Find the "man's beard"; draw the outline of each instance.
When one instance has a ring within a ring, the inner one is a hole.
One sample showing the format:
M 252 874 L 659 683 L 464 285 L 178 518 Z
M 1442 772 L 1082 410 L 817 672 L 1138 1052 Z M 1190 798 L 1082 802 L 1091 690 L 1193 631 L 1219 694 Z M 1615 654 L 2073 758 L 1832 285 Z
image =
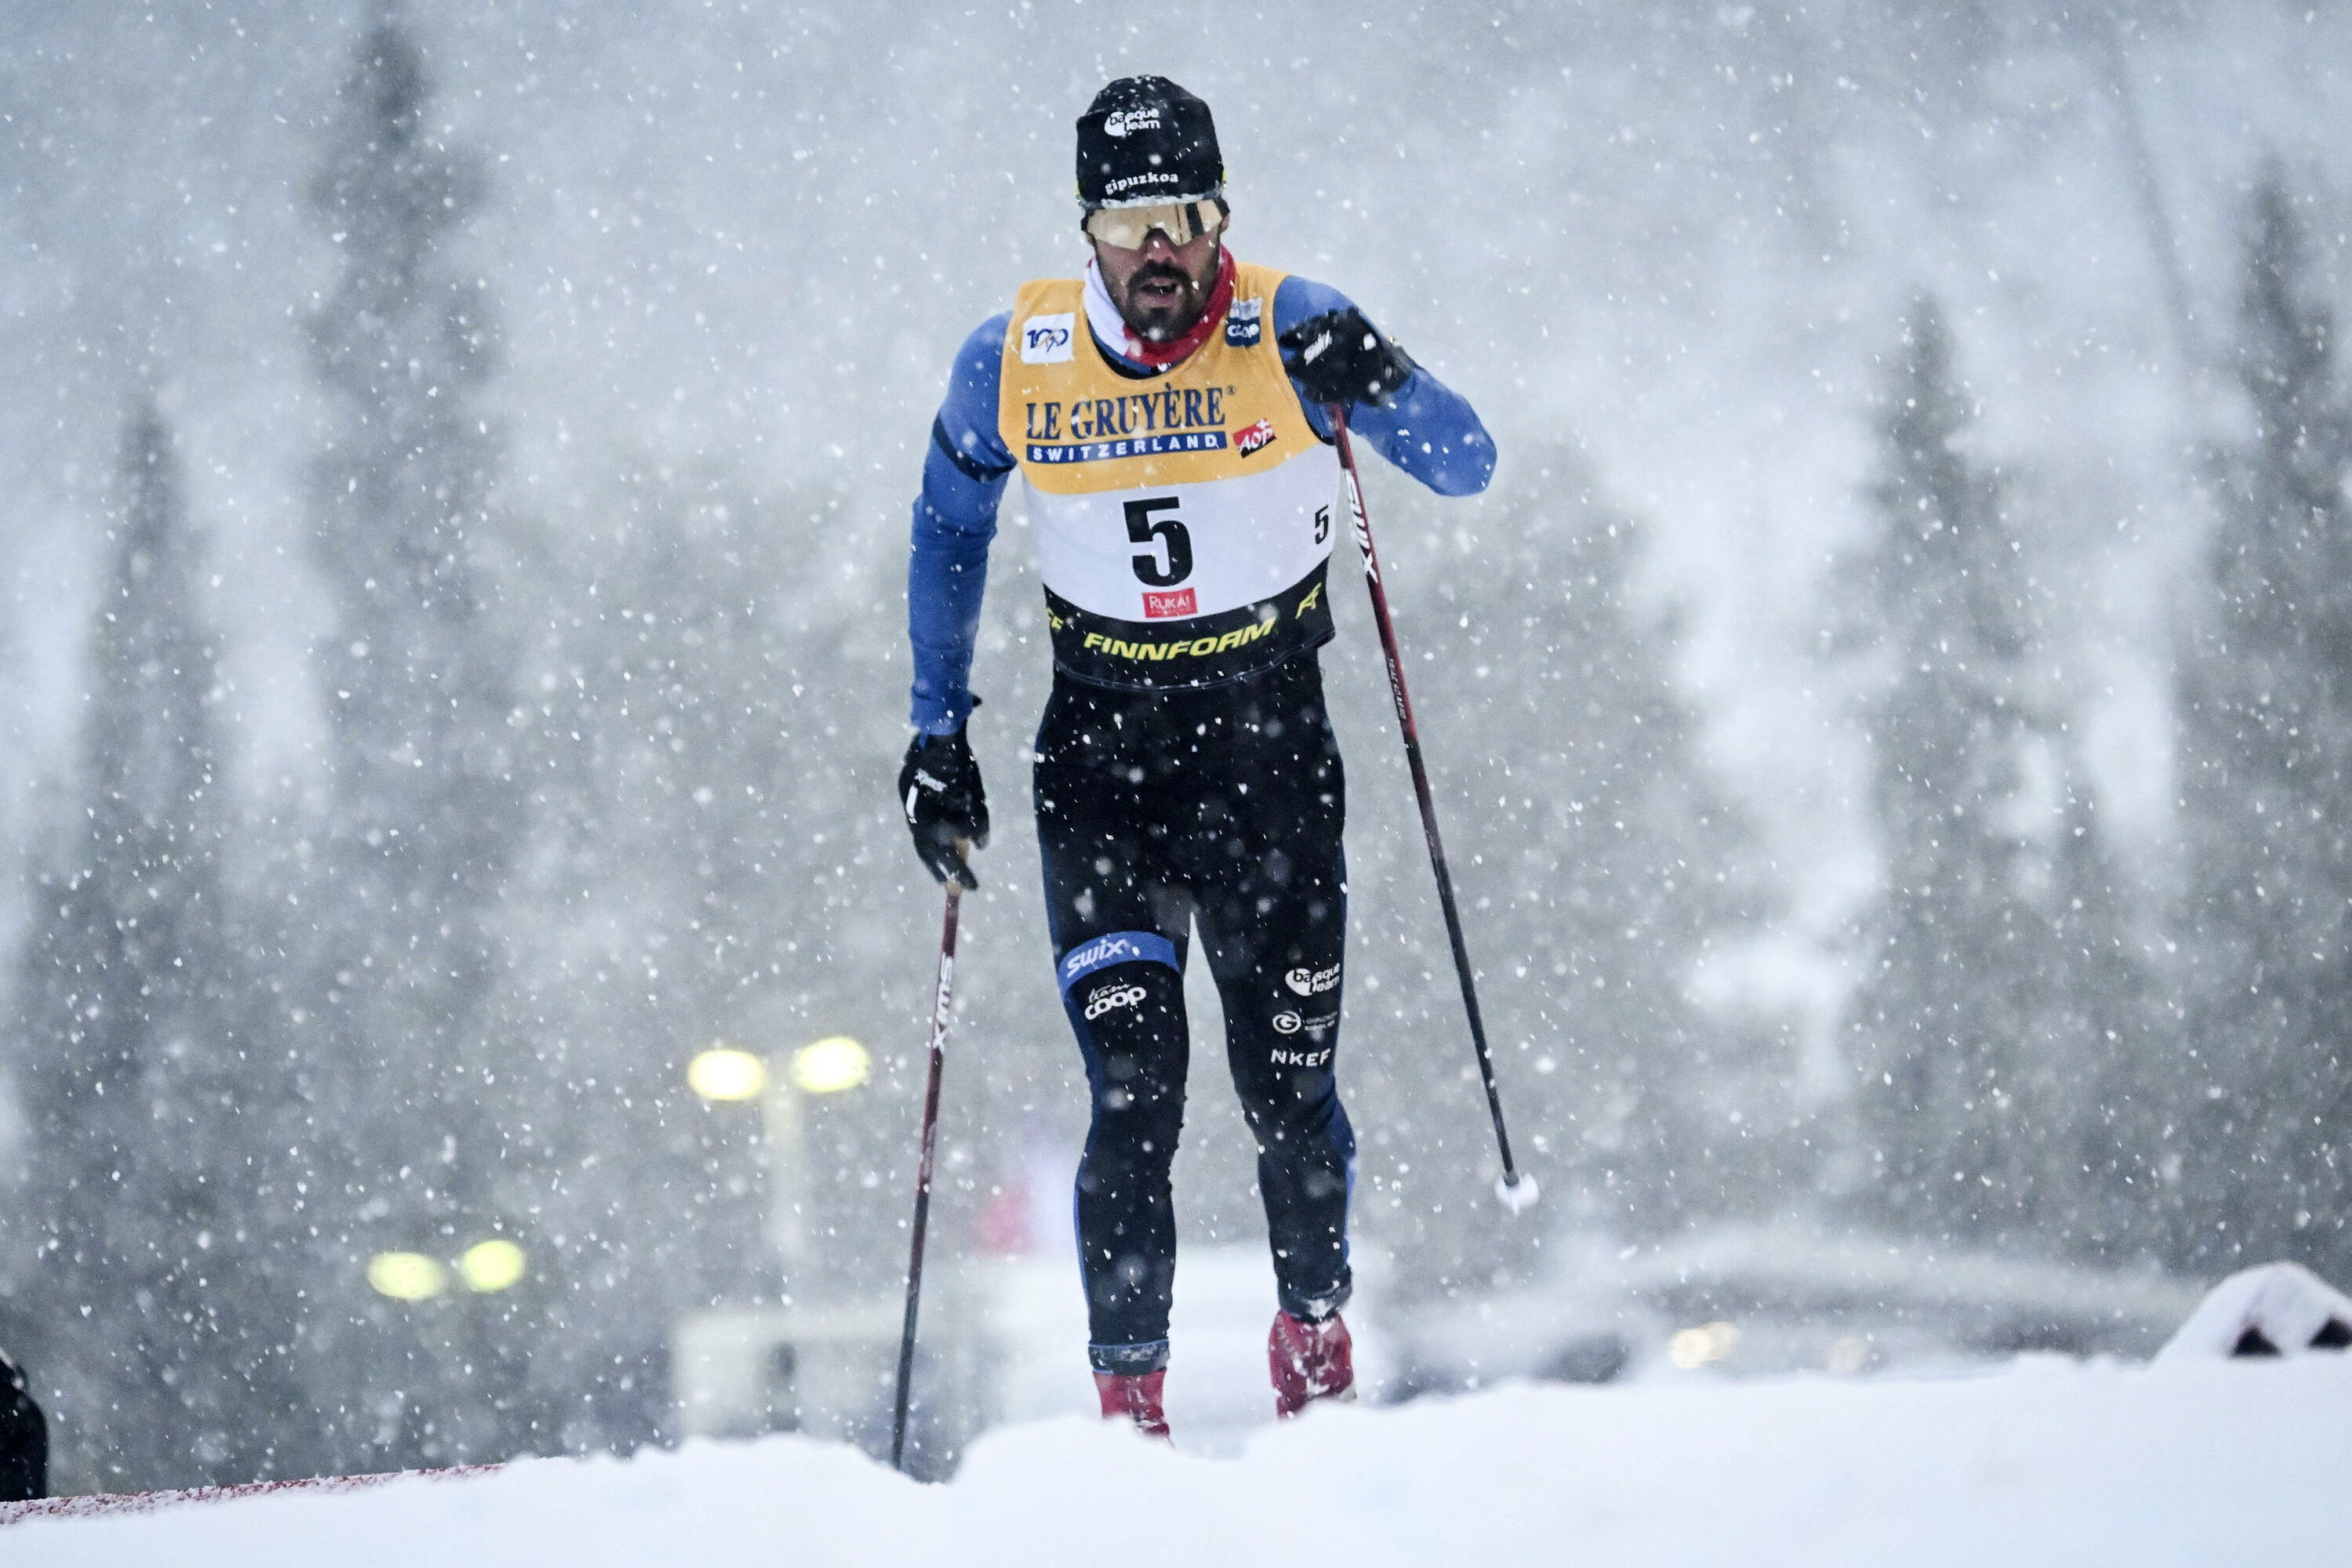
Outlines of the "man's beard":
M 1206 300 L 1207 289 L 1177 267 L 1169 263 L 1148 263 L 1129 279 L 1120 308 L 1122 318 L 1142 341 L 1161 345 L 1178 339 L 1197 321 Z M 1138 285 L 1159 279 L 1173 280 L 1180 288 L 1174 301 L 1165 305 L 1148 305 L 1138 298 Z

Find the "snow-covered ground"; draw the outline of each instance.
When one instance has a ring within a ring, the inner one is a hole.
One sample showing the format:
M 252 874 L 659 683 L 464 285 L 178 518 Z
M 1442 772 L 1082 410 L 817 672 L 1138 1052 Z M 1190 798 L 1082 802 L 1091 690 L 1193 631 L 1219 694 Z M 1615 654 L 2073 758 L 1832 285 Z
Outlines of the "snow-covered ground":
M 1515 1386 L 1458 1400 L 1332 1410 L 1251 1437 L 1236 1458 L 1176 1453 L 1073 1417 L 1001 1428 L 980 1442 L 951 1485 L 915 1486 L 851 1449 L 793 1436 L 582 1463 L 541 1460 L 471 1480 L 409 1481 L 344 1496 L 284 1494 L 121 1518 L 27 1521 L 0 1530 L 0 1560 L 9 1564 L 386 1565 L 435 1561 L 621 1568 L 656 1564 L 1850 1564 L 1905 1568 L 2342 1563 L 2352 1541 L 2352 1493 L 2340 1472 L 2352 1445 L 2352 1359 L 2315 1355 L 2279 1362 L 2200 1362 L 2145 1367 L 2027 1359 L 1991 1375 L 1934 1381 L 1811 1378 L 1598 1388 Z

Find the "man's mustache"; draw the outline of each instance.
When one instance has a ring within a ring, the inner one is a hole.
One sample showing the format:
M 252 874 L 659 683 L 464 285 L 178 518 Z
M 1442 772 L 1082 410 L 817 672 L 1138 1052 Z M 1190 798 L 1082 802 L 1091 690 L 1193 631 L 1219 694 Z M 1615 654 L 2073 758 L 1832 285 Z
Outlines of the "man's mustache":
M 1130 277 L 1129 289 L 1150 282 L 1166 281 L 1173 283 L 1181 289 L 1189 289 L 1192 281 L 1189 276 L 1177 267 L 1164 263 L 1148 263 Z

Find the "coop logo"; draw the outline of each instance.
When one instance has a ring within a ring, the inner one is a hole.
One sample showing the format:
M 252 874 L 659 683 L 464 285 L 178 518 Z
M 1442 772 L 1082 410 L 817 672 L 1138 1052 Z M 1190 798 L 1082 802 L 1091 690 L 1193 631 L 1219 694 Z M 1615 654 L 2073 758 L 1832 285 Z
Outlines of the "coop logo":
M 1130 984 L 1115 984 L 1097 988 L 1090 994 L 1084 1008 L 1084 1016 L 1090 1022 L 1108 1012 L 1139 1004 L 1147 994 L 1141 986 Z
M 1160 129 L 1161 124 L 1160 105 L 1152 105 L 1121 111 L 1114 110 L 1107 116 L 1104 125 L 1105 133 L 1114 138 L 1122 138 L 1139 132 Z
M 1285 974 L 1285 984 L 1297 995 L 1309 996 L 1332 990 L 1339 984 L 1342 966 L 1335 965 L 1318 972 L 1307 967 L 1295 968 Z
M 1252 347 L 1260 343 L 1262 332 L 1263 300 L 1257 297 L 1244 300 L 1234 300 L 1229 306 L 1225 327 L 1225 341 L 1230 347 Z
M 1333 1054 L 1333 1047 L 1326 1047 L 1318 1049 L 1290 1050 L 1277 1047 L 1270 1052 L 1270 1061 L 1275 1066 L 1312 1068 L 1328 1067 Z
M 1196 590 L 1190 587 L 1170 592 L 1147 592 L 1142 595 L 1146 620 L 1195 616 L 1198 612 Z
M 1318 1016 L 1306 1016 L 1295 1010 L 1286 1010 L 1273 1016 L 1272 1023 L 1277 1032 L 1286 1036 L 1293 1035 L 1304 1030 L 1311 1034 L 1319 1034 L 1336 1025 L 1339 1016 L 1336 1012 Z
M 1020 356 L 1023 363 L 1035 364 L 1066 363 L 1073 359 L 1076 312 L 1032 316 L 1022 328 Z
M 1235 448 L 1238 455 L 1246 457 L 1273 443 L 1276 438 L 1274 427 L 1269 419 L 1261 419 L 1238 433 L 1235 438 Z

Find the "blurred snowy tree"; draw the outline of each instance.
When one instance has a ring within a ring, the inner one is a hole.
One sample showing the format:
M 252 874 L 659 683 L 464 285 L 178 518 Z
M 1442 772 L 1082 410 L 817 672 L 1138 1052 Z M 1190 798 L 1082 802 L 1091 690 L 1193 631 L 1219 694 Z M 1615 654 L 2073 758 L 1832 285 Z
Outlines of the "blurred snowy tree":
M 2166 1173 L 2179 1184 L 2178 1262 L 2205 1273 L 2281 1258 L 2299 1259 L 2337 1279 L 2352 1269 L 2352 1238 L 2344 1205 L 2352 1121 L 2352 855 L 2343 807 L 2352 778 L 2352 405 L 2341 380 L 2328 279 L 2282 171 L 2272 167 L 2254 189 L 2235 368 L 2252 416 L 2251 437 L 2223 461 L 2204 614 L 2179 678 L 2183 804 L 2190 876 L 2189 1064 Z
M 553 633 L 540 708 L 549 803 L 536 880 L 550 933 L 523 979 L 562 1021 L 562 1071 L 583 1086 L 563 1134 L 587 1165 L 566 1178 L 562 1200 L 593 1219 L 594 1265 L 641 1280 L 636 1299 L 657 1333 L 679 1307 L 775 1293 L 774 1259 L 766 1245 L 765 1162 L 755 1106 L 704 1106 L 688 1090 L 687 1066 L 697 1051 L 720 1043 L 763 1053 L 795 1041 L 804 1029 L 792 998 L 824 950 L 824 930 L 802 919 L 808 848 L 824 849 L 821 811 L 802 811 L 812 780 L 795 742 L 806 677 L 794 666 L 778 599 L 793 575 L 785 511 L 730 480 L 694 480 L 649 461 L 613 479 L 560 593 L 576 613 Z
M 490 495 L 499 454 L 477 395 L 493 368 L 494 333 L 484 284 L 454 252 L 459 228 L 485 192 L 477 159 L 444 145 L 426 116 L 431 95 L 420 48 L 400 24 L 383 20 L 366 34 L 342 88 L 310 200 L 339 257 L 335 285 L 310 322 L 316 368 L 336 396 L 331 436 L 316 469 L 315 556 L 335 606 L 335 630 L 316 657 L 331 714 L 332 821 L 307 893 L 317 1014 L 302 1037 L 318 1129 L 309 1150 L 325 1205 L 305 1361 L 331 1468 L 354 1470 L 500 1458 L 546 1440 L 519 1394 L 527 1293 L 401 1303 L 372 1294 L 362 1270 L 372 1252 L 404 1248 L 442 1259 L 522 1218 L 536 1151 L 527 1130 L 502 1116 L 530 1061 L 532 1040 L 503 1026 L 484 1006 L 505 963 L 492 921 L 525 813 L 513 726 L 517 640 L 499 601 L 502 518 Z
M 2030 768 L 2045 738 L 2028 705 L 2022 665 L 2032 625 L 2031 588 L 1997 479 L 1962 447 L 1974 411 L 1953 363 L 1953 341 L 1937 304 L 1923 298 L 1910 314 L 1882 426 L 1885 469 L 1871 498 L 1884 528 L 1849 568 L 1855 626 L 1846 635 L 1873 666 L 1864 714 L 1875 758 L 1872 793 L 1885 867 L 1883 896 L 1863 928 L 1864 969 L 1848 1015 L 1862 1082 L 1858 1115 L 1868 1164 L 1862 1201 L 1885 1221 L 1916 1234 L 1990 1239 L 2014 1227 L 2039 1200 L 2052 1107 L 2032 1093 L 2049 1076 L 2042 1013 L 2055 950 L 2037 878 L 2047 863 L 2036 851 Z
M 724 1301 L 887 1300 L 904 1260 L 872 1242 L 903 1221 L 915 1099 L 887 1064 L 919 1034 L 899 1015 L 921 977 L 918 945 L 878 914 L 877 866 L 919 876 L 889 805 L 887 783 L 902 728 L 888 697 L 903 679 L 887 640 L 853 635 L 890 595 L 872 580 L 874 544 L 839 490 L 767 486 L 717 463 L 673 465 L 649 456 L 591 480 L 594 509 L 545 586 L 562 608 L 541 651 L 532 761 L 539 822 L 521 871 L 532 936 L 515 982 L 544 1042 L 546 1075 L 565 1103 L 546 1123 L 549 1153 L 562 1177 L 541 1202 L 566 1276 L 604 1283 L 566 1308 L 576 1336 L 593 1343 L 660 1344 L 680 1312 Z M 759 1105 L 702 1103 L 687 1088 L 689 1060 L 720 1044 L 764 1056 L 780 1077 L 795 1048 L 840 1033 L 878 1047 L 873 1084 L 799 1103 L 797 1142 L 779 1148 Z M 599 1408 L 567 1416 L 568 1445 L 630 1439 Z M 774 1205 L 798 1202 L 803 1244 L 790 1258 L 775 1244 Z M 577 1356 L 580 1347 L 550 1340 L 544 1355 Z
M 52 1382 L 58 1483 L 94 1489 L 131 1489 L 252 1478 L 270 1464 L 268 1396 L 285 1388 L 280 1327 L 254 1310 L 273 1262 L 266 1152 L 282 1090 L 241 1022 L 232 950 L 236 925 L 223 868 L 231 821 L 218 775 L 215 642 L 196 606 L 202 543 L 188 522 L 172 434 L 152 405 L 142 404 L 129 422 L 110 526 L 111 563 L 89 644 L 89 684 L 73 823 L 37 882 L 37 913 L 17 986 L 25 1109 L 32 1138 L 27 1212 L 37 1240 L 16 1292 L 36 1342 L 22 1353 Z
M 2042 902 L 2048 952 L 2039 973 L 2036 1049 L 2025 1065 L 2030 1121 L 2039 1121 L 2040 1169 L 2034 1214 L 2042 1244 L 2086 1259 L 2113 1263 L 2141 1262 L 2161 1252 L 2166 1226 L 2158 1205 L 2162 1130 L 2170 1121 L 2179 1030 L 2142 943 L 2147 889 L 2114 852 L 2088 784 L 2077 783 L 2067 788 L 2049 897 Z
M 1794 1065 L 1774 1039 L 1706 1016 L 1690 1000 L 1692 972 L 1711 943 L 1764 921 L 1773 904 L 1748 825 L 1699 756 L 1695 721 L 1674 682 L 1674 618 L 1644 611 L 1633 584 L 1643 530 L 1598 497 L 1580 458 L 1559 448 L 1517 461 L 1471 522 L 1403 489 L 1379 498 L 1402 523 L 1384 531 L 1412 685 L 1517 1151 L 1576 1223 L 1637 1237 L 1777 1204 L 1806 1181 L 1793 1121 Z M 1351 775 L 1350 1104 L 1368 1153 L 1362 1205 L 1368 1226 L 1400 1248 L 1409 1289 L 1470 1282 L 1524 1266 L 1536 1227 L 1513 1223 L 1486 1194 L 1495 1156 L 1419 831 L 1376 832 L 1383 816 L 1410 822 L 1410 795 L 1390 793 L 1401 767 L 1394 742 L 1360 721 L 1347 728 Z M 1368 707 L 1366 683 L 1337 679 L 1336 708 Z M 1381 910 L 1380 889 L 1428 914 Z

